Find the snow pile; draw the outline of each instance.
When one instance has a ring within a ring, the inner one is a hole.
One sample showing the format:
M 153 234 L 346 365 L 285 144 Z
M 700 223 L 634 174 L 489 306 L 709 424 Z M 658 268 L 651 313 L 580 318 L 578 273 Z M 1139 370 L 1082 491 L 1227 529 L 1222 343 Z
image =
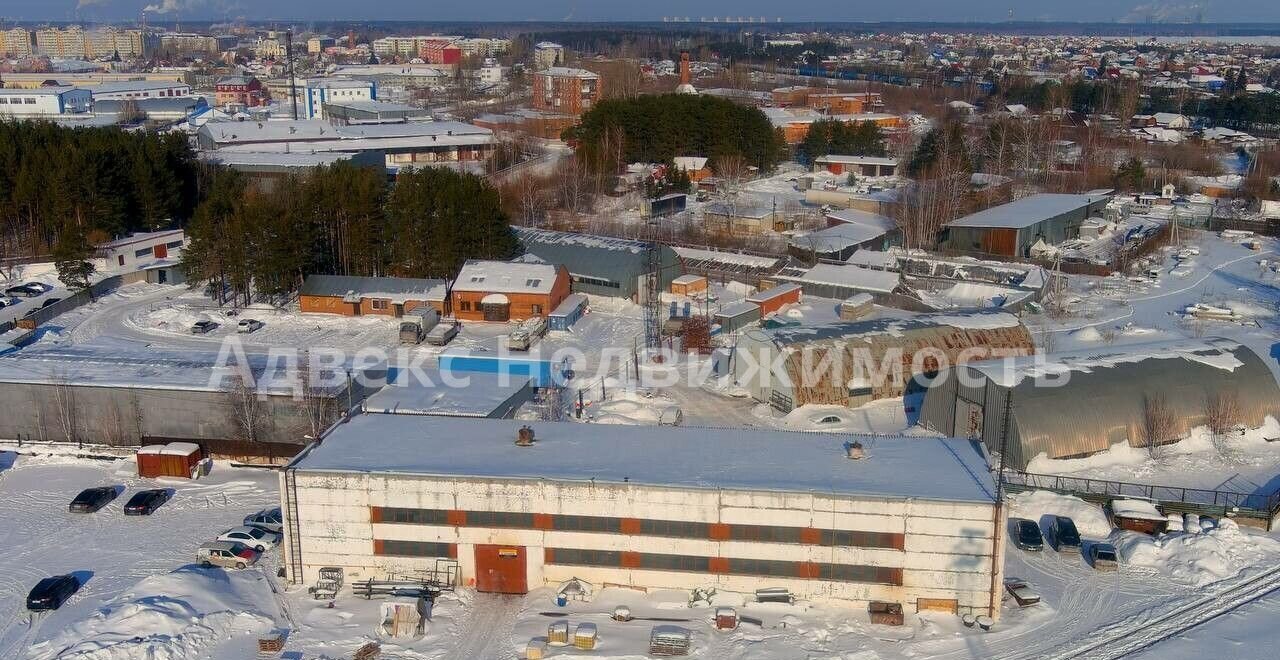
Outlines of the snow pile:
M 1082 342 L 1096 342 L 1100 341 L 1104 338 L 1097 328 L 1093 326 L 1089 326 L 1075 331 L 1071 333 L 1071 337 L 1076 340 Z
M 1079 533 L 1086 538 L 1105 538 L 1111 533 L 1112 528 L 1101 508 L 1077 497 L 1046 491 L 1030 491 L 1009 495 L 1010 506 L 1009 517 L 1026 519 L 1039 522 L 1047 516 L 1064 516 L 1072 519 Z
M 86 619 L 69 626 L 47 641 L 34 646 L 28 657 L 34 660 L 61 658 L 85 660 L 127 660 L 139 658 L 150 660 L 176 660 L 201 656 L 236 634 L 263 634 L 275 628 L 274 618 L 262 610 L 265 604 L 274 603 L 274 596 L 264 576 L 255 570 L 237 572 L 186 566 L 170 573 L 151 576 L 103 606 Z
M 1154 537 L 1120 529 L 1111 538 L 1126 566 L 1150 569 L 1173 580 L 1195 586 L 1203 586 L 1237 574 L 1244 567 L 1280 557 L 1280 541 L 1266 537 L 1243 534 L 1233 520 L 1221 519 L 1217 527 L 1203 533 L 1171 533 Z

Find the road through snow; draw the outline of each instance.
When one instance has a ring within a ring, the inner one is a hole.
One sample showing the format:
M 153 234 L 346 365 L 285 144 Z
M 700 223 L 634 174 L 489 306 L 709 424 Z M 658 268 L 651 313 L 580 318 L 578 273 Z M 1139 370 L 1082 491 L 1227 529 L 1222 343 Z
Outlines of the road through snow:
M 1260 573 L 1247 571 L 1238 576 L 1217 584 L 1206 594 L 1187 600 L 1173 601 L 1165 605 L 1139 612 L 1093 632 L 1086 641 L 1077 640 L 1060 648 L 1037 653 L 1037 657 L 1053 660 L 1087 659 L 1092 660 L 1116 660 L 1144 650 L 1252 602 L 1259 600 L 1280 589 L 1280 567 L 1274 567 Z
M 524 599 L 519 596 L 506 596 L 491 594 L 477 594 L 468 607 L 469 615 L 461 623 L 462 630 L 456 647 L 445 657 L 449 660 L 516 660 L 517 656 L 512 639 L 513 629 Z

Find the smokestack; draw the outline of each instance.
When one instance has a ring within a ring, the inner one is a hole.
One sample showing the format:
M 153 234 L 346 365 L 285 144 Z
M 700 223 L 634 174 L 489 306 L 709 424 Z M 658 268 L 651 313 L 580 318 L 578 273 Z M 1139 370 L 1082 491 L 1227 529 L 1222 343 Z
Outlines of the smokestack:
M 681 52 L 679 75 L 680 77 L 680 85 L 686 85 L 691 84 L 690 60 L 688 51 Z

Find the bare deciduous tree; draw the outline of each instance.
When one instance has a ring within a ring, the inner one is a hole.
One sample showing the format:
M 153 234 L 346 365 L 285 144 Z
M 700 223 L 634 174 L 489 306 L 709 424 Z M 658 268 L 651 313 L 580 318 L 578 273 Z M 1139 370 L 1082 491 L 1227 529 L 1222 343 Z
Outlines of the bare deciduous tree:
M 1242 419 L 1240 402 L 1238 392 L 1231 390 L 1220 390 L 1211 393 L 1206 397 L 1205 408 L 1206 423 L 1211 434 L 1211 441 L 1219 457 L 1227 460 L 1234 459 L 1235 449 L 1230 441 L 1237 433 Z
M 232 376 L 227 392 L 227 399 L 232 415 L 232 420 L 237 440 L 254 442 L 259 440 L 267 420 L 264 402 L 251 382 L 246 380 L 243 376 L 237 374 Z
M 1149 456 L 1153 459 L 1159 461 L 1164 459 L 1167 453 L 1166 446 L 1177 439 L 1177 426 L 1176 417 L 1174 412 L 1163 395 L 1156 393 L 1147 393 L 1144 398 L 1143 437 Z
M 57 371 L 52 376 L 54 397 L 58 426 L 63 440 L 68 443 L 74 443 L 78 441 L 78 420 L 75 389 L 66 374 Z
M 304 432 L 312 438 L 319 438 L 322 434 L 337 418 L 337 406 L 332 388 L 325 387 L 322 381 L 323 374 L 319 373 L 313 368 L 310 353 L 304 353 L 300 358 L 297 371 L 298 384 L 297 391 L 304 414 Z

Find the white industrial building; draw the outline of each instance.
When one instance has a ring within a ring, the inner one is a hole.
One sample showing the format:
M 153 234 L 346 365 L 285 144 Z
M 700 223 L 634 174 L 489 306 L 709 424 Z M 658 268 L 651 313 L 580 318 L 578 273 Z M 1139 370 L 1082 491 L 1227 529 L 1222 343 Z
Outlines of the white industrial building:
M 121 81 L 103 82 L 88 88 L 94 100 L 117 100 L 159 98 L 175 98 L 188 97 L 192 95 L 192 88 L 189 84 L 167 80 L 137 80 L 135 81 Z
M 995 615 L 999 609 L 1004 527 L 985 453 L 976 442 L 929 437 L 845 436 L 750 429 L 610 426 L 532 422 L 533 446 L 517 446 L 522 421 L 358 413 L 305 450 L 281 473 L 288 576 L 294 583 L 314 582 L 321 567 L 341 567 L 348 581 L 433 571 L 483 592 L 519 593 L 576 577 L 599 584 L 678 589 L 705 587 L 744 594 L 765 587 L 787 588 L 795 597 L 858 606 L 873 601 L 899 602 L 907 609 Z
M 0 88 L 0 116 L 19 117 L 41 117 L 85 113 L 89 110 L 92 98 L 89 91 L 67 86 L 52 86 L 33 89 Z
M 324 119 L 324 104 L 329 103 L 364 102 L 376 100 L 376 84 L 371 81 L 341 78 L 308 79 L 306 86 L 302 109 L 304 119 Z

